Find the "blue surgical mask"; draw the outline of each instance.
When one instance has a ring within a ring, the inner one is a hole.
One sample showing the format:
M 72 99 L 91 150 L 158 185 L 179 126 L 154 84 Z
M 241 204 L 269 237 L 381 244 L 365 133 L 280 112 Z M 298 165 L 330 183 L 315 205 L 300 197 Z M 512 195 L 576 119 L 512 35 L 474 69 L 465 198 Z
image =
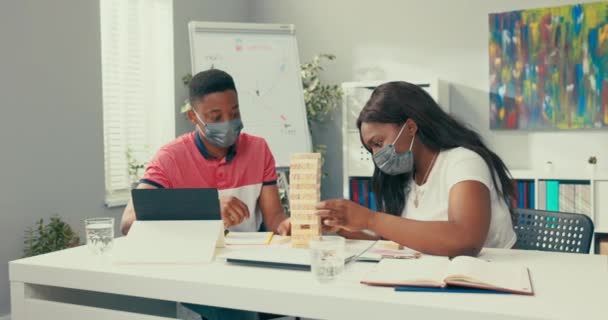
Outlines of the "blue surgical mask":
M 223 148 L 227 148 L 235 144 L 241 131 L 243 128 L 243 124 L 240 118 L 237 118 L 231 121 L 226 122 L 212 123 L 205 123 L 198 114 L 197 112 L 194 112 L 198 120 L 206 126 L 204 130 L 199 126 L 197 126 L 202 133 L 209 142 L 218 147 Z
M 413 159 L 412 148 L 415 136 L 413 137 L 408 151 L 401 153 L 397 153 L 394 145 L 402 133 L 405 127 L 404 123 L 396 139 L 390 144 L 382 148 L 372 156 L 377 167 L 383 172 L 388 175 L 396 175 L 406 173 L 412 171 L 414 162 Z

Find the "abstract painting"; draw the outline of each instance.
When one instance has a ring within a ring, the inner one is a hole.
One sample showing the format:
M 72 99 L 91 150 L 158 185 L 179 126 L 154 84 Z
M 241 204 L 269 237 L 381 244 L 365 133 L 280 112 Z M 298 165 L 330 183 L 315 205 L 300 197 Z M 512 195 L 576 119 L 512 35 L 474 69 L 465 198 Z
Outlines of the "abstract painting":
M 490 128 L 495 129 L 520 129 L 529 130 L 548 129 L 552 130 L 598 128 L 608 128 L 608 2 L 591 3 L 489 14 Z

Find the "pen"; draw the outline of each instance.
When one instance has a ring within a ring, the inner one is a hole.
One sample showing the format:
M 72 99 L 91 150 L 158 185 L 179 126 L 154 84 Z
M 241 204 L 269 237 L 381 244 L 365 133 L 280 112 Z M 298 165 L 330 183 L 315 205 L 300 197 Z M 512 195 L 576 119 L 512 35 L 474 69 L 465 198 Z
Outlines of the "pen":
M 267 245 L 270 244 L 273 238 L 274 234 L 274 232 L 270 232 L 270 233 L 266 242 Z

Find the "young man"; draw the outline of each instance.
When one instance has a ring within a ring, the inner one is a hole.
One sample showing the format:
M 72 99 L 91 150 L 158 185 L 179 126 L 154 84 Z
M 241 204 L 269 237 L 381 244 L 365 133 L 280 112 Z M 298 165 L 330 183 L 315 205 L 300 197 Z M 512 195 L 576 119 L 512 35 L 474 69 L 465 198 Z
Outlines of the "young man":
M 225 227 L 232 231 L 258 231 L 263 221 L 266 229 L 284 235 L 290 231 L 290 221 L 285 214 L 280 203 L 274 157 L 264 139 L 241 132 L 243 125 L 241 120 L 236 87 L 231 76 L 225 72 L 217 69 L 212 69 L 195 74 L 189 85 L 189 98 L 192 109 L 188 111 L 188 116 L 197 129 L 193 132 L 181 136 L 160 149 L 148 166 L 138 188 L 217 188 L 220 194 L 221 214 Z M 121 223 L 121 232 L 126 235 L 135 218 L 133 204 L 130 200 L 124 211 Z

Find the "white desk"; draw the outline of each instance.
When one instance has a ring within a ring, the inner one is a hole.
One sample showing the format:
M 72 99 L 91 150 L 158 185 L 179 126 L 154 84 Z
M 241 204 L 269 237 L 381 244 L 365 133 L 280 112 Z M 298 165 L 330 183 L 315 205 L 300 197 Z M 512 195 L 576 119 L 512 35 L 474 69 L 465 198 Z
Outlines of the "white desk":
M 536 296 L 478 294 L 394 292 L 391 288 L 371 287 L 359 284 L 361 278 L 374 264 L 359 262 L 351 265 L 340 279 L 329 285 L 317 284 L 309 272 L 235 266 L 219 261 L 200 266 L 167 266 L 119 267 L 94 259 L 85 246 L 45 255 L 10 262 L 12 320 L 37 319 L 174 319 L 176 301 L 322 319 L 402 319 L 411 317 L 426 319 L 607 319 L 608 256 L 547 253 L 530 251 L 485 249 L 481 254 L 488 259 L 513 261 L 529 266 Z

